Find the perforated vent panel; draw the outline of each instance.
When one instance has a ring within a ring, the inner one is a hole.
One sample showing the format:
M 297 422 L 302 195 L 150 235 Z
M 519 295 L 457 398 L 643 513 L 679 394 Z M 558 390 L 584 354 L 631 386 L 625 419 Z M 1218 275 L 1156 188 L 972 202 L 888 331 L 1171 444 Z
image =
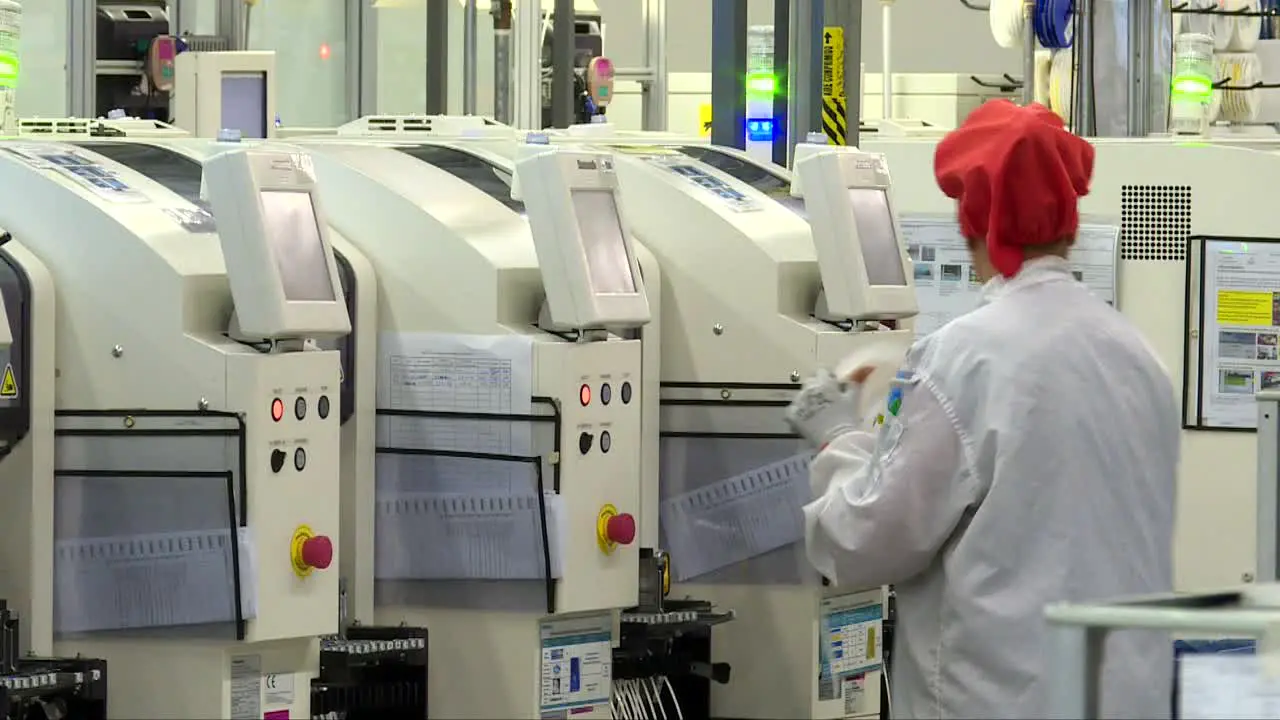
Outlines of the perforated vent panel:
M 1187 240 L 1191 231 L 1192 194 L 1190 185 L 1124 185 L 1122 190 L 1120 246 L 1122 260 L 1174 261 L 1183 262 L 1186 257 Z

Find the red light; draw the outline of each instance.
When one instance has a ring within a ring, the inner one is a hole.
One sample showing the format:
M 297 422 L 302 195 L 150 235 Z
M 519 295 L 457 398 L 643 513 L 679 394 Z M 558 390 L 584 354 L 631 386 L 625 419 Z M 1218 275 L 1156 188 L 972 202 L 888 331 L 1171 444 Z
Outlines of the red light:
M 589 385 L 583 384 L 580 389 L 580 402 L 584 407 L 590 404 L 591 398 L 591 389 Z
M 284 412 L 284 402 L 279 398 L 277 398 L 272 401 L 271 410 L 271 414 L 273 421 L 279 422 L 283 418 Z
M 330 56 L 330 46 L 326 43 L 322 43 L 319 48 L 319 55 L 322 60 L 327 60 Z

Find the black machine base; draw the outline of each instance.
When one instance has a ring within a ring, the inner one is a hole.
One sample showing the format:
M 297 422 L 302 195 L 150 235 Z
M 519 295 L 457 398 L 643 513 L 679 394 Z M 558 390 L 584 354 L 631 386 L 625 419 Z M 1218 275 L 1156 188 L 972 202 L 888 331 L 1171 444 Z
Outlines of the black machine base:
M 0 720 L 107 720 L 107 685 L 106 664 L 104 660 L 77 658 L 42 658 L 20 655 L 20 625 L 16 614 L 7 608 L 6 602 L 0 599 Z
M 352 626 L 343 638 L 327 638 L 322 641 L 319 677 L 311 682 L 311 717 L 329 720 L 427 720 L 428 634 L 426 628 Z

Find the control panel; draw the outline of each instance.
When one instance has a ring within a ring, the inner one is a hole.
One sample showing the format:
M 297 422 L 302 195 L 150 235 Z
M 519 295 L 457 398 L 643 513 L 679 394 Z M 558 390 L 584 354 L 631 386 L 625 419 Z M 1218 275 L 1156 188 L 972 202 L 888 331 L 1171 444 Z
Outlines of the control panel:
M 336 563 L 339 507 L 339 413 L 335 412 L 340 383 L 340 362 L 336 350 L 231 356 L 228 362 L 228 398 L 232 406 L 244 409 L 246 429 L 247 514 L 255 555 L 252 567 L 256 573 L 257 615 L 250 627 L 250 639 L 258 641 L 320 635 L 336 632 L 338 580 L 331 567 Z M 234 402 L 237 397 L 247 398 L 244 403 Z
M 560 493 L 565 509 L 565 540 L 562 556 L 563 573 L 558 612 L 591 611 L 633 606 L 637 603 L 639 555 L 636 514 L 640 511 L 640 345 L 637 340 L 543 345 L 539 351 L 538 370 L 541 387 L 560 386 L 561 414 Z

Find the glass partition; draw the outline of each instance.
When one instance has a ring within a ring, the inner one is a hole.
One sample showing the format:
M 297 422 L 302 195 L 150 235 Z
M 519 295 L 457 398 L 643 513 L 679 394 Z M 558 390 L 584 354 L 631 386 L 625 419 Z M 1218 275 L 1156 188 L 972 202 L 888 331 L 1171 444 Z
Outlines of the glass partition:
M 280 123 L 292 127 L 334 127 L 350 120 L 347 96 L 347 4 L 340 2 L 315 2 L 311 0 L 273 0 L 255 5 L 250 15 L 247 49 L 276 51 L 276 104 Z M 403 57 L 397 60 L 406 65 L 413 64 Z

